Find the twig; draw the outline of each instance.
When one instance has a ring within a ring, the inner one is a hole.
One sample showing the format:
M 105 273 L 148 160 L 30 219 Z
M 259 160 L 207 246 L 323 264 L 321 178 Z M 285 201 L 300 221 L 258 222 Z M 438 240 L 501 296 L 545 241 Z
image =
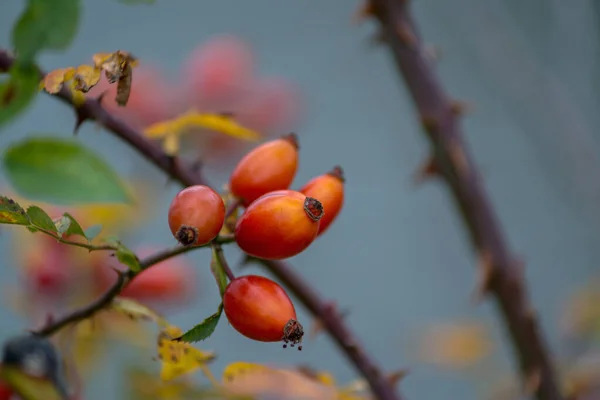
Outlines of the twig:
M 127 272 L 117 271 L 118 279 L 102 296 L 93 302 L 59 319 L 52 321 L 47 325 L 39 330 L 33 331 L 33 333 L 42 336 L 49 336 L 69 325 L 91 317 L 106 307 L 110 305 L 114 298 L 118 296 L 124 288 L 128 286 L 133 279 L 143 271 L 159 263 L 168 259 L 196 249 L 209 246 L 209 244 L 204 246 L 176 246 L 172 248 L 163 250 L 155 254 L 148 257 L 140 262 L 140 272 L 135 272 L 129 269 Z M 218 237 L 214 242 L 218 244 L 231 242 L 233 238 L 229 236 L 225 237 Z
M 374 362 L 360 346 L 340 316 L 329 311 L 327 306 L 301 277 L 292 273 L 280 263 L 274 262 L 265 265 L 271 272 L 279 277 L 282 283 L 293 292 L 303 294 L 299 299 L 316 317 L 324 322 L 328 332 L 368 382 L 375 396 L 381 400 L 400 400 L 400 395 L 396 394 L 392 384 L 384 379 Z M 205 178 L 196 170 L 180 162 L 171 164 L 169 157 L 157 146 L 144 137 L 142 133 L 135 131 L 120 120 L 105 110 L 97 100 L 88 98 L 82 106 L 77 109 L 72 103 L 72 95 L 65 88 L 54 96 L 60 99 L 76 109 L 79 120 L 94 120 L 108 130 L 128 143 L 142 155 L 183 185 L 206 184 Z M 15 60 L 5 51 L 0 50 L 0 69 L 10 67 Z
M 84 248 L 91 252 L 94 251 L 114 251 L 118 250 L 116 246 L 106 244 L 104 245 L 94 245 L 87 243 L 73 241 L 61 238 L 59 235 L 54 232 L 37 227 L 36 228 L 38 231 L 52 237 L 62 244 L 64 244 L 76 247 Z
M 218 261 L 223 269 L 229 280 L 229 281 L 233 281 L 235 278 L 235 276 L 232 271 L 224 255 L 222 247 L 220 243 L 214 243 L 213 242 L 212 247 L 215 252 L 215 254 L 218 259 Z
M 367 8 L 379 21 L 385 42 L 393 54 L 394 59 L 417 108 L 425 131 L 431 143 L 436 173 L 443 177 L 451 190 L 469 231 L 471 240 L 483 263 L 483 277 L 481 291 L 492 293 L 495 297 L 518 358 L 524 385 L 539 399 L 562 399 L 546 343 L 531 305 L 523 276 L 508 247 L 499 222 L 463 137 L 459 119 L 461 108 L 449 99 L 428 61 L 418 32 L 408 10 L 408 0 L 372 0 Z

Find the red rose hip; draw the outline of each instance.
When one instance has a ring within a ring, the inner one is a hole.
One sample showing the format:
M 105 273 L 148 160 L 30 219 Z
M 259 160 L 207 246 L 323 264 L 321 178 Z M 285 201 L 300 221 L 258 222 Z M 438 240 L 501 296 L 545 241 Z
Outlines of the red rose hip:
M 219 233 L 223 225 L 225 216 L 225 206 L 223 201 L 219 194 L 211 188 L 203 185 L 197 185 L 185 188 L 176 195 L 170 206 L 168 214 L 168 220 L 170 229 L 174 237 L 183 245 L 203 245 L 208 243 L 214 239 Z
M 318 234 L 319 222 L 324 213 L 323 207 L 318 200 L 306 196 L 299 192 L 290 190 L 281 190 L 273 193 L 269 193 L 258 199 L 249 206 L 238 220 L 235 229 L 235 236 L 238 246 L 249 255 L 259 258 L 276 260 L 291 257 L 304 251 L 314 240 Z
M 282 287 L 275 282 L 265 277 L 254 275 L 249 275 L 236 278 L 228 284 L 223 297 L 224 312 L 233 328 L 243 335 L 256 341 L 271 342 L 284 341 L 284 349 L 289 342 L 293 348 L 295 344 L 301 343 L 303 335 L 303 328 L 296 320 L 296 314 L 295 309 L 290 299 Z M 302 350 L 301 345 L 297 349 Z
M 244 206 L 247 206 L 262 195 L 275 190 L 286 189 L 290 186 L 296 174 L 298 163 L 298 151 L 297 136 L 292 133 L 278 139 L 267 142 L 257 147 L 247 154 L 237 165 L 230 178 L 229 186 L 232 194 L 243 200 Z
M 328 173 L 315 177 L 302 187 L 299 191 L 306 195 L 317 199 L 322 203 L 323 207 L 327 212 L 323 217 L 320 222 L 318 235 L 322 235 L 336 218 L 343 207 L 344 199 L 344 186 L 345 180 L 342 168 L 340 166 L 336 166 Z

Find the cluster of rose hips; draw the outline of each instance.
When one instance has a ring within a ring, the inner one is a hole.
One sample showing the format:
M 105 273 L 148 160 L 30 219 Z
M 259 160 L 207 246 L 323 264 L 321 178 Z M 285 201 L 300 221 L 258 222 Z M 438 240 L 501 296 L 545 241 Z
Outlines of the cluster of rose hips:
M 289 189 L 298 168 L 298 138 L 292 133 L 257 146 L 240 160 L 230 177 L 229 189 L 246 211 L 237 219 L 234 232 L 237 244 L 245 253 L 256 258 L 268 260 L 280 260 L 294 256 L 307 249 L 312 242 L 329 227 L 342 209 L 344 198 L 344 180 L 342 168 L 337 165 L 332 171 L 314 178 L 297 191 Z M 241 334 L 251 339 L 266 342 L 284 341 L 284 347 L 289 343 L 293 346 L 301 342 L 303 333 L 302 326 L 297 322 L 295 309 L 288 295 L 276 282 L 262 276 L 248 275 L 233 279 L 228 285 L 223 297 L 224 311 L 231 325 Z M 207 244 L 217 237 L 226 219 L 226 207 L 220 195 L 209 186 L 195 185 L 184 189 L 177 194 L 170 205 L 168 217 L 170 229 L 174 237 L 184 246 L 199 246 Z

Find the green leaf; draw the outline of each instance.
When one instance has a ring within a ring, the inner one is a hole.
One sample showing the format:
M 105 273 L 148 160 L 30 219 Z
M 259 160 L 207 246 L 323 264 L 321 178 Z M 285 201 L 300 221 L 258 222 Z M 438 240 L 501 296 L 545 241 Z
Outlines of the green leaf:
M 212 335 L 216 328 L 220 319 L 223 309 L 223 304 L 221 303 L 216 313 L 210 316 L 200 323 L 185 333 L 180 337 L 172 340 L 187 342 L 191 343 L 205 340 Z
M 27 214 L 29 217 L 32 227 L 42 229 L 50 232 L 57 233 L 57 227 L 52 219 L 44 210 L 37 206 L 30 206 L 27 210 Z
M 100 224 L 96 224 L 89 227 L 85 230 L 85 235 L 89 242 L 90 241 L 91 241 L 99 235 L 102 230 L 103 226 Z
M 30 225 L 30 221 L 28 216 L 24 209 L 17 203 L 13 200 L 4 196 L 0 196 L 0 223 L 7 224 L 26 225 Z
M 0 126 L 4 125 L 17 116 L 26 109 L 35 97 L 38 92 L 38 88 L 40 76 L 38 71 L 32 66 L 22 66 L 18 64 L 14 64 L 9 71 L 8 78 L 0 82 Z
M 63 235 L 68 236 L 75 235 L 85 237 L 87 240 L 87 237 L 84 232 L 80 225 L 73 216 L 68 213 L 64 213 L 58 220 L 55 220 L 55 224 L 59 235 Z
M 74 140 L 45 137 L 29 138 L 10 147 L 4 153 L 4 166 L 10 181 L 18 193 L 29 198 L 61 205 L 68 205 L 90 203 L 103 203 L 130 202 L 131 200 L 125 186 L 114 171 L 97 155 Z
M 123 245 L 119 243 L 118 248 L 116 255 L 117 259 L 123 264 L 129 267 L 133 272 L 139 272 L 141 269 L 140 263 L 138 257 L 129 249 Z
M 224 294 L 228 283 L 228 279 L 224 269 L 219 258 L 217 249 L 214 246 L 212 249 L 212 258 L 210 264 L 210 268 L 220 290 L 221 298 Z
M 55 50 L 65 50 L 72 42 L 76 34 L 79 24 L 80 8 L 81 10 L 80 0 L 28 0 L 26 8 L 19 18 L 12 31 L 12 42 L 19 58 L 25 63 L 32 63 L 35 59 L 37 53 L 44 49 Z

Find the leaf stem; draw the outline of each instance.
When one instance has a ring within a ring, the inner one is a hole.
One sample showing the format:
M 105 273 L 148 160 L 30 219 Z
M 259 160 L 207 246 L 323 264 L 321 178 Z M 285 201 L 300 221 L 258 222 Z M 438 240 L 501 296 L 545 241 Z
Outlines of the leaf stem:
M 235 276 L 232 271 L 228 264 L 228 263 L 224 255 L 222 247 L 220 243 L 212 243 L 211 245 L 214 251 L 215 251 L 215 255 L 220 266 L 224 271 L 230 281 L 234 280 Z
M 116 251 L 118 247 L 111 245 L 93 245 L 89 243 L 78 242 L 65 239 L 62 238 L 55 233 L 42 228 L 36 227 L 36 229 L 40 232 L 50 236 L 57 240 L 60 243 L 77 247 L 84 248 L 90 251 L 90 252 L 95 251 Z

